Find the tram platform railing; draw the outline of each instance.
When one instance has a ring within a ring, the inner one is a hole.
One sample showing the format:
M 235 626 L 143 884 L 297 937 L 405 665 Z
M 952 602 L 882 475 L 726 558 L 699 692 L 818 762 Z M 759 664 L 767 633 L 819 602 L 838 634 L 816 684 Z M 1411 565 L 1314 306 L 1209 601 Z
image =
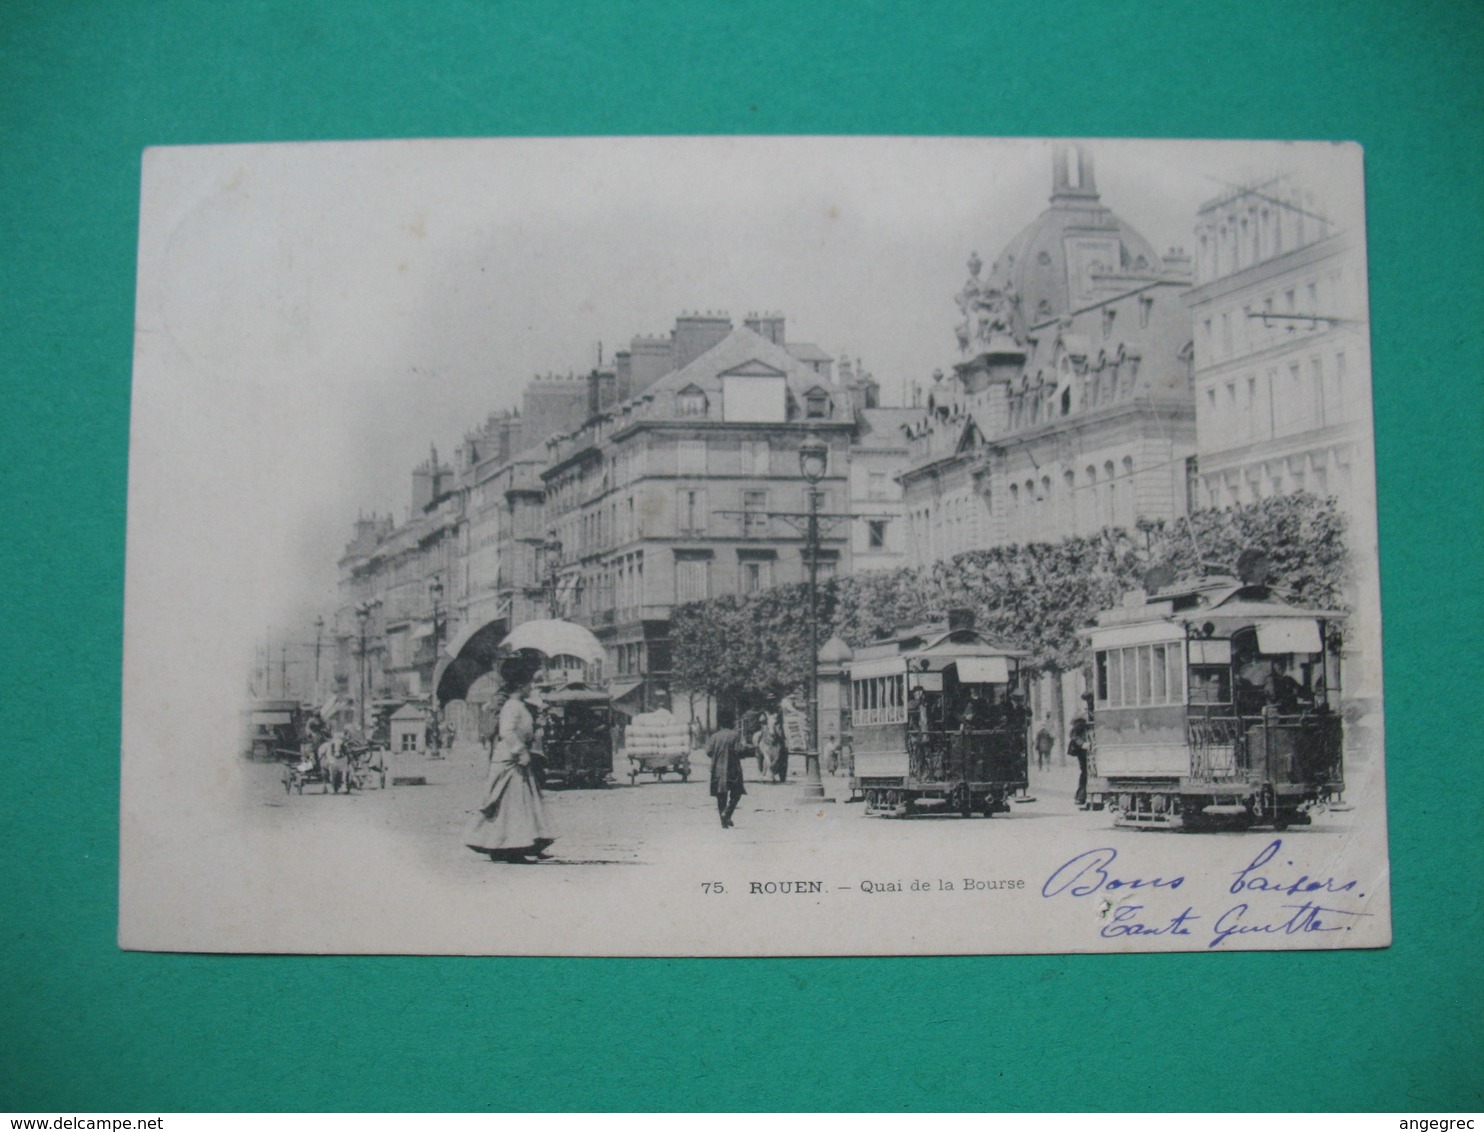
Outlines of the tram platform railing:
M 1008 727 L 968 730 L 909 730 L 907 736 L 909 776 L 920 782 L 956 782 L 999 783 L 1024 781 L 1027 769 L 1026 732 L 1023 727 Z
M 1188 736 L 1191 755 L 1191 777 L 1217 782 L 1266 780 L 1278 783 L 1315 784 L 1339 782 L 1342 770 L 1343 735 L 1340 717 L 1322 709 L 1289 714 L 1270 709 L 1256 714 L 1200 715 L 1188 719 Z

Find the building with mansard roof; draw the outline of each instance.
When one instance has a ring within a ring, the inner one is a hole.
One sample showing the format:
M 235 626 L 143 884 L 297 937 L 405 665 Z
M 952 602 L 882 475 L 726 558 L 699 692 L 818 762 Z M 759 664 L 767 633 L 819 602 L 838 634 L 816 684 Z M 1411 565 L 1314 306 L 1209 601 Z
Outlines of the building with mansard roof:
M 956 299 L 963 320 L 956 330 L 963 360 L 937 375 L 905 429 L 912 457 L 901 478 L 913 563 L 924 564 L 968 550 L 1094 533 L 1107 526 L 1133 527 L 1139 519 L 1171 519 L 1187 512 L 1196 436 L 1192 389 L 1190 315 L 1182 296 L 1190 285 L 1190 259 L 1178 248 L 1159 256 L 1148 241 L 1101 202 L 1091 154 L 1079 144 L 1055 147 L 1050 206 L 1007 245 L 988 270 L 976 254 L 968 261 L 969 279 Z
M 781 316 L 754 316 L 735 329 L 724 315 L 683 315 L 670 338 L 669 372 L 634 377 L 634 352 L 618 361 L 618 388 L 638 389 L 626 400 L 600 411 L 579 428 L 548 440 L 548 466 L 542 474 L 557 605 L 562 615 L 591 626 L 610 653 L 612 688 L 627 706 L 641 707 L 670 680 L 669 624 L 675 606 L 723 594 L 745 594 L 807 577 L 802 529 L 777 515 L 808 511 L 807 487 L 800 474 L 799 447 L 805 436 L 816 431 L 829 447 L 828 471 L 819 486 L 821 511 L 841 514 L 849 501 L 850 442 L 856 426 L 852 391 L 834 381 L 832 361 L 815 347 L 789 349 Z M 846 520 L 827 527 L 817 567 L 822 578 L 851 568 L 850 524 Z M 648 349 L 665 339 L 634 340 Z

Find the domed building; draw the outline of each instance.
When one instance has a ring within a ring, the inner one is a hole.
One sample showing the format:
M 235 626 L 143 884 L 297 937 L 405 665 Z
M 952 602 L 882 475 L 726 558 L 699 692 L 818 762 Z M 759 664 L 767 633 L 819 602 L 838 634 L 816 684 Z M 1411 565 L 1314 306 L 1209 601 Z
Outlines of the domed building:
M 1090 534 L 1109 526 L 1132 528 L 1140 518 L 1169 519 L 1187 512 L 1196 438 L 1191 371 L 1191 319 L 1183 298 L 1191 283 L 1191 260 L 1178 248 L 1160 257 L 1151 243 L 1100 201 L 1091 154 L 1078 144 L 1055 147 L 1050 206 L 1008 243 L 987 270 L 976 253 L 968 262 L 969 279 L 955 298 L 962 317 L 956 333 L 963 358 L 946 374 L 940 371 L 907 431 L 912 448 L 911 464 L 902 476 L 910 539 L 919 565 L 972 549 Z

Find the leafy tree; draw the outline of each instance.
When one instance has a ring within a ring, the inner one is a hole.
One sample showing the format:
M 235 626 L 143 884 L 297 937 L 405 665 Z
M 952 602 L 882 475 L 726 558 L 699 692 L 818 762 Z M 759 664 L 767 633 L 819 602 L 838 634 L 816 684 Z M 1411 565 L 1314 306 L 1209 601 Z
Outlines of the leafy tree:
M 819 644 L 835 633 L 854 648 L 961 607 L 974 610 L 978 627 L 987 637 L 1025 651 L 1031 668 L 1066 672 L 1084 663 L 1082 633 L 1099 611 L 1117 605 L 1126 591 L 1139 587 L 1150 565 L 1168 565 L 1180 577 L 1194 577 L 1202 567 L 1234 574 L 1238 555 L 1250 548 L 1266 554 L 1272 580 L 1301 604 L 1343 609 L 1346 572 L 1345 522 L 1332 501 L 1300 493 L 1233 508 L 1201 510 L 1172 523 L 1141 522 L 1133 533 L 1113 527 L 1097 535 L 971 551 L 924 568 L 862 573 L 831 580 L 818 587 Z M 774 698 L 806 681 L 809 674 L 807 586 L 794 583 L 745 597 L 723 597 L 679 607 L 672 623 L 673 665 L 678 686 L 724 698 Z

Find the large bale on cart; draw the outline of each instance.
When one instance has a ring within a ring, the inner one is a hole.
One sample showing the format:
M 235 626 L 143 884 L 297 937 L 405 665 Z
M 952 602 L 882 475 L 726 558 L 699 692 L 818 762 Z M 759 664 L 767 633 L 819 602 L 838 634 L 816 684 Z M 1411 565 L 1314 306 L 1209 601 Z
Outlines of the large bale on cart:
M 666 709 L 657 709 L 634 716 L 626 731 L 625 748 L 630 764 L 630 780 L 634 781 L 639 773 L 652 772 L 660 779 L 667 772 L 674 772 L 688 779 L 690 746 L 689 727 Z

